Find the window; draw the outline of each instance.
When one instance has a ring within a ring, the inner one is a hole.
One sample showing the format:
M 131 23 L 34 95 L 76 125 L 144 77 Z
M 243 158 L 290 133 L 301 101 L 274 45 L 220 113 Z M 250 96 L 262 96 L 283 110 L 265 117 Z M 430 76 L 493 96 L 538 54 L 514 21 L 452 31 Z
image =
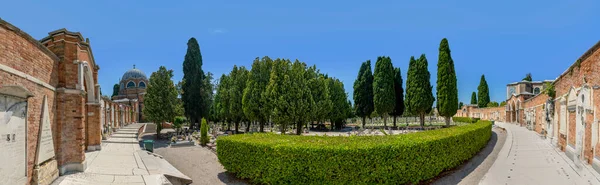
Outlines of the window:
M 143 81 L 139 83 L 138 87 L 143 88 L 147 87 L 146 86 L 146 85 Z
M 135 83 L 131 81 L 127 83 L 127 88 L 130 88 L 135 87 Z
M 535 95 L 540 94 L 540 89 L 541 88 L 537 87 L 534 89 L 534 93 Z

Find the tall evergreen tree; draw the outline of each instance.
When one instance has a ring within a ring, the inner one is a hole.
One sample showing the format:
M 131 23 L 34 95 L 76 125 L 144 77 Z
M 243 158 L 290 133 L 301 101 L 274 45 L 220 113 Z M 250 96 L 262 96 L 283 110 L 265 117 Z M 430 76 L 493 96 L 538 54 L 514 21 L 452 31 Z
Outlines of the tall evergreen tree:
M 432 93 L 432 87 L 430 84 L 430 74 L 428 70 L 428 63 L 426 58 L 423 53 L 418 60 L 415 60 L 414 57 L 411 57 L 409 65 L 406 89 L 406 100 L 405 102 L 407 111 L 414 115 L 418 115 L 420 118 L 420 123 L 423 128 L 424 125 L 425 117 L 426 113 L 430 111 L 432 106 L 435 99 Z
M 488 84 L 487 83 L 483 74 L 481 77 L 480 84 L 478 87 L 478 99 L 477 103 L 480 108 L 487 107 L 487 105 L 490 101 Z
M 521 80 L 526 81 L 532 82 L 530 81 L 532 81 L 532 77 L 531 73 L 527 73 L 525 77 Z
M 115 84 L 113 87 L 113 92 L 111 97 L 117 96 L 120 88 L 120 85 L 119 84 Z
M 202 57 L 200 52 L 200 48 L 196 39 L 192 37 L 188 40 L 187 47 L 188 45 L 187 52 L 183 64 L 183 74 L 184 72 L 182 90 L 183 92 L 182 97 L 185 113 L 185 114 L 192 119 L 190 120 L 193 126 L 200 121 L 202 117 L 204 117 L 203 113 L 203 109 L 207 109 L 207 107 L 202 107 L 208 105 L 205 100 L 206 96 L 206 93 L 203 93 L 204 79 L 204 73 L 202 70 Z
M 231 121 L 230 117 L 230 92 L 229 94 L 230 86 L 230 77 L 224 74 L 220 77 L 219 81 L 219 85 L 217 88 L 217 98 L 215 98 L 215 99 L 217 103 L 217 114 L 219 118 L 220 119 L 227 124 L 227 130 L 230 130 L 230 125 Z
M 450 118 L 455 115 L 457 111 L 458 97 L 457 80 L 455 71 L 454 67 L 454 63 L 452 58 L 448 42 L 446 38 L 443 38 L 440 44 L 439 50 L 437 78 L 437 104 L 438 114 L 444 117 L 447 126 L 451 125 L 450 124 Z
M 157 124 L 157 135 L 162 129 L 162 123 L 168 121 L 172 121 L 176 115 L 176 105 L 178 100 L 177 95 L 177 91 L 173 82 L 171 79 L 173 76 L 173 70 L 167 70 L 165 66 L 160 66 L 159 70 L 151 74 L 148 85 L 147 86 L 145 98 L 145 105 L 143 110 L 142 110 L 147 119 Z
M 394 118 L 393 121 L 393 126 L 396 127 L 396 118 L 404 113 L 405 106 L 404 101 L 404 96 L 403 81 L 400 68 L 395 68 L 394 73 L 394 80 L 395 100 L 395 104 L 394 109 L 391 114 Z
M 272 61 L 269 57 L 266 56 L 261 59 L 257 57 L 254 61 L 250 72 L 248 75 L 248 79 L 246 87 L 243 93 L 242 104 L 243 110 L 246 116 L 252 121 L 257 121 L 259 124 L 260 132 L 263 132 L 265 123 L 268 121 L 269 117 L 270 110 L 267 109 L 267 96 L 265 95 L 270 76 Z
M 355 111 L 356 115 L 362 118 L 362 124 L 363 128 L 365 127 L 366 117 L 371 115 L 374 110 L 373 99 L 373 75 L 371 69 L 371 64 L 370 60 L 365 61 L 367 62 L 363 62 L 359 71 L 357 78 L 354 83 L 354 90 L 353 95 Z
M 307 69 L 305 74 L 307 81 L 314 103 L 314 108 L 311 109 L 311 121 L 316 121 L 320 123 L 324 122 L 333 107 L 331 100 L 329 97 L 330 91 L 326 79 L 316 68 L 317 67 L 313 65 Z
M 478 103 L 477 100 L 477 96 L 476 92 L 472 92 L 471 100 L 470 104 L 475 105 L 479 104 Z
M 379 115 L 383 118 L 384 122 L 384 127 L 387 128 L 386 121 L 387 116 L 394 110 L 395 104 L 394 75 L 394 69 L 392 65 L 391 59 L 388 57 L 384 57 L 380 56 L 377 60 L 375 69 L 374 73 L 373 90 L 374 97 L 373 99 L 375 111 Z
M 464 103 L 462 102 L 460 102 L 459 105 L 458 109 L 461 109 L 463 107 Z
M 286 132 L 288 123 L 290 119 L 287 113 L 287 108 L 289 108 L 289 103 L 285 100 L 281 98 L 287 91 L 285 81 L 286 83 L 285 77 L 288 73 L 290 69 L 290 61 L 283 59 L 274 59 L 272 69 L 270 75 L 269 83 L 267 86 L 267 92 L 266 94 L 270 101 L 266 105 L 269 110 L 272 110 L 271 118 L 274 123 L 279 124 L 282 135 Z
M 334 108 L 333 108 L 328 116 L 330 120 L 332 129 L 341 129 L 343 126 L 343 122 L 347 117 L 347 112 L 345 109 L 347 106 L 347 95 L 344 88 L 343 83 L 339 79 L 333 78 L 328 78 L 327 80 L 329 87 L 330 93 L 330 97 L 332 104 Z
M 248 72 L 244 66 L 238 67 L 234 65 L 233 69 L 230 74 L 231 80 L 231 85 L 229 90 L 230 110 L 229 109 L 231 118 L 235 125 L 235 133 L 239 132 L 238 131 L 240 122 L 244 121 L 246 117 L 243 111 L 242 104 L 242 95 L 247 83 L 247 76 Z

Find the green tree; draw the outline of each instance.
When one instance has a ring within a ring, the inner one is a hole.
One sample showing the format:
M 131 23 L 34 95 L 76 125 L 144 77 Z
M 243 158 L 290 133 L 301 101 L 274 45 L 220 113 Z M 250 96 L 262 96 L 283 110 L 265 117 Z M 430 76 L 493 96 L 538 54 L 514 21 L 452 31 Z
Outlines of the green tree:
M 287 113 L 290 104 L 283 99 L 282 98 L 286 92 L 287 93 L 288 89 L 286 89 L 285 79 L 290 69 L 290 61 L 283 59 L 274 59 L 268 86 L 267 87 L 267 97 L 269 98 L 268 109 L 272 110 L 271 118 L 273 122 L 280 125 L 282 134 L 285 134 L 290 119 Z
M 264 124 L 268 121 L 270 114 L 271 110 L 268 109 L 268 98 L 266 95 L 266 91 L 268 83 L 269 83 L 271 67 L 273 62 L 270 58 L 265 56 L 261 60 L 257 57 L 253 62 L 251 70 L 248 75 L 247 83 L 243 93 L 242 104 L 243 110 L 245 114 L 251 121 L 255 121 L 259 122 L 260 132 L 264 132 Z
M 448 42 L 446 38 L 443 38 L 440 44 L 439 50 L 437 77 L 437 99 L 436 103 L 437 103 L 438 114 L 445 118 L 446 126 L 450 126 L 450 118 L 456 114 L 457 110 L 458 98 L 458 94 L 456 73 L 454 68 L 454 64 Z
M 489 102 L 487 105 L 487 107 L 496 107 L 500 106 L 498 102 L 492 101 L 493 102 Z
M 202 118 L 208 119 L 210 113 L 210 109 L 212 108 L 214 88 L 212 83 L 213 79 L 213 75 L 211 72 L 207 72 L 205 76 L 204 75 L 202 79 L 203 83 L 201 90 L 201 96 L 202 96 L 201 100 L 201 105 L 202 109 L 200 109 L 200 111 Z
M 111 97 L 117 96 L 119 92 L 120 86 L 119 84 L 115 84 L 113 87 L 113 92 Z
M 344 88 L 343 83 L 339 80 L 335 78 L 328 78 L 327 81 L 329 87 L 330 93 L 330 97 L 333 107 L 330 112 L 328 116 L 330 120 L 332 129 L 341 129 L 344 125 L 343 121 L 347 118 L 348 115 L 345 109 L 349 108 L 347 102 L 348 98 Z
M 312 108 L 310 112 L 311 114 L 311 121 L 316 121 L 321 123 L 324 122 L 333 107 L 331 100 L 329 97 L 330 91 L 325 76 L 319 73 L 319 72 L 314 65 L 307 69 L 305 74 L 310 92 L 314 102 L 314 108 Z
M 477 100 L 477 96 L 476 92 L 472 92 L 471 100 L 470 104 L 475 105 L 479 104 L 477 103 L 478 101 Z
M 157 124 L 157 134 L 159 134 L 162 129 L 162 123 L 164 122 L 173 120 L 176 115 L 175 111 L 176 107 L 177 95 L 177 91 L 173 82 L 171 79 L 173 76 L 173 70 L 167 70 L 165 66 L 161 66 L 158 71 L 152 73 L 150 77 L 146 92 L 143 112 L 147 119 Z
M 480 108 L 486 107 L 487 105 L 490 101 L 488 85 L 485 79 L 485 77 L 483 74 L 481 77 L 480 84 L 478 87 L 478 99 L 477 103 Z
M 231 85 L 229 91 L 230 104 L 229 111 L 231 118 L 235 125 L 235 133 L 237 133 L 239 128 L 239 123 L 245 120 L 245 115 L 243 111 L 242 104 L 242 100 L 243 96 L 241 96 L 246 86 L 248 72 L 245 67 L 242 66 L 238 68 L 235 64 L 230 74 L 231 80 Z
M 375 111 L 383 118 L 384 122 L 384 127 L 387 128 L 386 121 L 387 116 L 394 110 L 395 104 L 394 75 L 394 69 L 392 65 L 391 59 L 388 57 L 383 57 L 379 56 L 377 60 L 374 73 L 373 89 L 373 93 L 374 97 L 373 99 Z
M 505 106 L 506 105 L 506 101 L 502 101 L 499 105 L 500 106 Z
M 217 88 L 217 94 L 215 98 L 217 109 L 217 114 L 219 118 L 220 119 L 227 124 L 227 130 L 231 130 L 230 127 L 231 120 L 230 111 L 230 96 L 229 92 L 230 84 L 230 77 L 224 74 L 220 77 L 219 82 L 219 84 Z
M 207 123 L 206 119 L 203 118 L 201 122 L 201 129 L 200 127 L 201 133 L 200 142 L 202 146 L 206 146 L 206 145 L 210 140 L 208 136 L 208 127 L 209 127 Z
M 205 116 L 203 113 L 203 109 L 207 109 L 206 104 L 206 95 L 203 91 L 204 79 L 204 73 L 202 70 L 202 57 L 200 52 L 200 48 L 196 39 L 192 37 L 188 41 L 187 46 L 188 46 L 186 55 L 185 56 L 183 64 L 183 74 L 184 72 L 183 80 L 184 82 L 181 88 L 183 92 L 182 97 L 184 110 L 186 115 L 191 118 L 191 125 L 195 125 L 195 123 L 199 122 L 201 118 Z
M 428 66 L 427 59 L 423 53 L 417 61 L 412 57 L 410 59 L 406 85 L 406 100 L 405 102 L 407 111 L 414 115 L 418 115 L 420 118 L 420 123 L 423 128 L 425 120 L 426 113 L 430 111 L 435 100 L 432 93 L 432 87 L 430 84 L 430 74 L 428 70 Z
M 370 60 L 366 60 L 368 61 L 362 63 L 357 78 L 354 83 L 354 89 L 353 94 L 355 113 L 358 116 L 362 118 L 362 125 L 364 129 L 366 122 L 366 117 L 370 116 L 374 110 L 373 99 L 373 75 L 371 69 L 371 64 Z
M 526 81 L 532 82 L 530 81 L 532 81 L 532 77 L 531 73 L 527 73 L 525 77 L 521 80 Z
M 459 108 L 460 110 L 463 106 L 464 105 L 462 101 L 461 103 L 460 101 L 458 109 Z
M 400 68 L 395 68 L 394 71 L 394 80 L 395 100 L 395 104 L 394 109 L 391 114 L 394 117 L 393 122 L 393 126 L 396 127 L 396 118 L 403 115 L 405 107 L 404 100 L 404 96 L 403 81 Z

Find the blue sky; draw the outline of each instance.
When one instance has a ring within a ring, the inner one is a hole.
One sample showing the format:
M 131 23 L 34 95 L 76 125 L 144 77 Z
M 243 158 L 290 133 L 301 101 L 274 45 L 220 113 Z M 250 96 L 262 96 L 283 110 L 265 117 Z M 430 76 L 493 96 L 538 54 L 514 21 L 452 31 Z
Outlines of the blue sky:
M 40 40 L 49 32 L 61 28 L 77 31 L 90 39 L 96 61 L 100 65 L 99 80 L 103 94 L 112 94 L 112 87 L 134 64 L 149 75 L 163 65 L 175 71 L 174 81 L 182 79 L 182 64 L 186 50 L 187 40 L 191 37 L 198 38 L 204 62 L 203 69 L 219 76 L 230 71 L 234 64 L 249 66 L 255 57 L 262 57 L 299 59 L 311 65 L 315 63 L 321 71 L 342 80 L 349 95 L 352 96 L 352 86 L 361 63 L 369 59 L 373 61 L 380 55 L 390 56 L 395 67 L 400 67 L 405 80 L 410 56 L 416 56 L 425 53 L 428 58 L 432 84 L 436 82 L 438 49 L 440 40 L 445 37 L 449 39 L 458 79 L 460 101 L 469 103 L 471 92 L 476 91 L 481 74 L 485 74 L 490 88 L 491 100 L 500 102 L 506 98 L 505 84 L 523 79 L 526 73 L 531 72 L 535 80 L 554 79 L 600 39 L 599 1 L 588 0 L 572 1 L 547 0 L 543 1 L 482 1 L 466 0 L 457 2 L 447 1 L 317 1 L 307 0 L 294 2 L 282 1 L 189 1 L 174 3 L 139 1 L 38 1 L 4 1 L 0 17 Z

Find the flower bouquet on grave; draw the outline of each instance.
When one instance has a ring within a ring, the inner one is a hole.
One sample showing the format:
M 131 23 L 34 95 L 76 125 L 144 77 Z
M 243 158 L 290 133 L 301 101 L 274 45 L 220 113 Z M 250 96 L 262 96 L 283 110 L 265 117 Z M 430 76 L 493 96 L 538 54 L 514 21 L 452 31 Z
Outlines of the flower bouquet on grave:
M 178 137 L 174 136 L 171 138 L 171 141 L 174 145 L 177 141 L 177 138 Z

